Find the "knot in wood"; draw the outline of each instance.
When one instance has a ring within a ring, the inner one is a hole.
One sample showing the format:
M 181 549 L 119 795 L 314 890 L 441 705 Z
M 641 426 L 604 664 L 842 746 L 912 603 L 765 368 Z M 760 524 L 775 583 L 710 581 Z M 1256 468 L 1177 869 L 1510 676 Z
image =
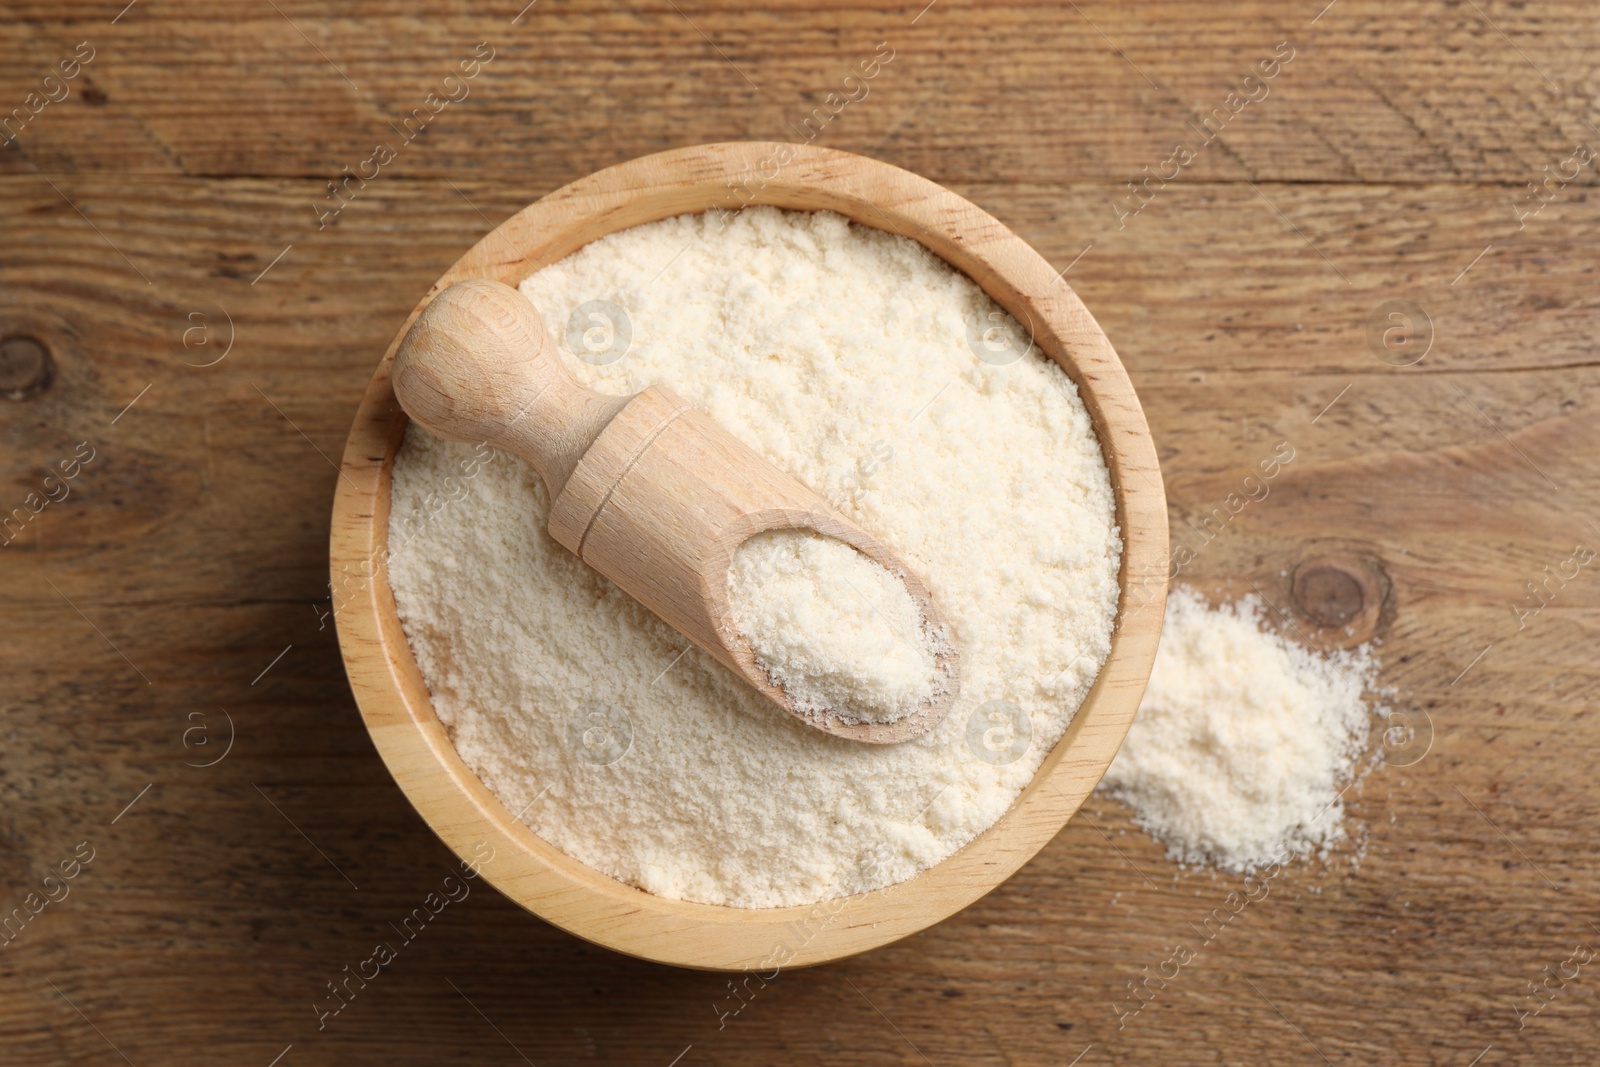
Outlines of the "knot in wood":
M 1391 584 L 1378 561 L 1364 556 L 1339 554 L 1314 557 L 1299 564 L 1293 573 L 1290 589 L 1293 604 L 1299 615 L 1318 629 L 1322 640 L 1337 647 L 1348 647 L 1368 641 L 1377 630 Z
M 12 335 L 0 341 L 0 394 L 13 401 L 24 400 L 48 388 L 53 378 L 51 357 L 48 349 L 40 340 L 28 335 Z

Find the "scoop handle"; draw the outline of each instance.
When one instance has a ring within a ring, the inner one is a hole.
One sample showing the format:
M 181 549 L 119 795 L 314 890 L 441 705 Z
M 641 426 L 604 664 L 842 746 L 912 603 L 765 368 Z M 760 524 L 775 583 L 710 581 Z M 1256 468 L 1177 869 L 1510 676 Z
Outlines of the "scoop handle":
M 631 397 L 600 394 L 581 386 L 562 364 L 534 306 L 515 289 L 497 282 L 479 279 L 455 283 L 439 293 L 417 317 L 395 353 L 392 378 L 395 395 L 408 415 L 436 436 L 467 442 L 483 442 L 521 457 L 539 471 L 552 499 L 561 493 L 573 470 L 598 435 Z

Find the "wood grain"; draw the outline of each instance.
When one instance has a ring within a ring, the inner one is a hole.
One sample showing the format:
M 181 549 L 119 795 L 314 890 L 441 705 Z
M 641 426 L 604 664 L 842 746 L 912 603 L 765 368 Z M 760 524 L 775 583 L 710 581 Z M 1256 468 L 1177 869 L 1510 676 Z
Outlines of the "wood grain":
M 1319 4 L 1079 4 L 1109 42 L 1069 9 L 937 4 L 907 30 L 916 10 L 686 6 L 612 14 L 581 6 L 535 6 L 475 94 L 320 233 L 311 206 L 343 164 L 364 159 L 385 124 L 271 9 L 142 1 L 107 30 L 121 5 L 9 4 L 1 84 L 12 100 L 85 36 L 106 45 L 87 72 L 107 99 L 51 104 L 0 167 L 0 322 L 49 340 L 55 381 L 27 402 L 0 401 L 0 489 L 14 507 L 83 439 L 100 453 L 0 556 L 1 611 L 0 908 L 13 908 L 83 839 L 99 849 L 93 863 L 0 954 L 0 1040 L 9 1063 L 123 1064 L 182 1063 L 308 1064 L 524 1062 L 672 1063 L 764 1063 L 1217 1064 L 1321 1061 L 1488 1066 L 1586 1062 L 1592 1049 L 1597 987 L 1588 967 L 1518 1029 L 1528 985 L 1596 939 L 1595 655 L 1600 595 L 1587 568 L 1521 630 L 1511 606 L 1597 522 L 1596 201 L 1585 177 L 1519 230 L 1512 207 L 1587 131 L 1596 35 L 1587 6 L 1338 1 L 1272 90 L 1222 137 L 1254 170 L 1210 152 L 1119 230 L 1112 195 L 1279 39 L 1300 41 Z M 718 1027 L 734 1003 L 723 979 L 636 963 L 562 935 L 486 889 L 451 907 L 322 1032 L 310 1005 L 440 881 L 453 858 L 406 804 L 361 728 L 326 621 L 326 537 L 337 455 L 376 358 L 431 282 L 494 224 L 565 181 L 648 150 L 727 137 L 778 136 L 889 34 L 901 54 L 816 142 L 870 153 L 943 182 L 1006 222 L 1050 260 L 1071 282 L 1127 362 L 1159 447 L 1175 540 L 1282 440 L 1298 450 L 1271 490 L 1204 547 L 1184 576 L 1215 592 L 1262 591 L 1287 609 L 1296 566 L 1337 553 L 1375 558 L 1392 585 L 1379 628 L 1384 682 L 1433 714 L 1434 748 L 1414 767 L 1380 767 L 1348 800 L 1368 843 L 1360 870 L 1292 868 L 1122 1031 L 1112 1007 L 1227 895 L 1231 880 L 1175 869 L 1114 803 L 1095 798 L 1030 865 L 957 918 L 845 964 L 784 974 Z M 426 19 L 399 3 L 278 3 L 319 46 L 409 102 L 486 35 L 463 4 Z M 1434 348 L 1411 368 L 1383 364 L 1366 344 L 1368 315 L 1393 298 L 1413 299 L 1432 316 Z M 195 310 L 223 332 L 219 304 L 237 327 L 229 357 L 182 345 Z M 197 711 L 220 740 L 231 712 L 237 743 L 222 762 L 182 736 Z M 772 95 L 768 111 L 694 25 Z M 1116 50 L 1174 93 L 1170 104 Z
M 1192 0 L 1124 5 L 999 4 L 963 9 L 944 0 L 911 24 L 927 1 L 883 7 L 661 3 L 608 12 L 597 5 L 535 7 L 513 25 L 520 3 L 477 12 L 460 2 L 427 15 L 394 0 L 334 12 L 313 0 L 226 9 L 191 1 L 127 15 L 115 27 L 85 13 L 64 24 L 54 7 L 30 0 L 0 33 L 7 52 L 29 56 L 0 79 L 0 100 L 20 100 L 50 65 L 87 37 L 102 50 L 85 71 L 99 95 L 51 106 L 0 165 L 19 171 L 123 170 L 178 175 L 237 174 L 336 178 L 387 140 L 400 152 L 389 173 L 402 178 L 492 176 L 548 189 L 613 163 L 681 144 L 806 137 L 805 120 L 882 41 L 894 52 L 863 97 L 824 125 L 817 143 L 889 158 L 938 182 L 1088 180 L 1118 185 L 1153 168 L 1283 40 L 1297 55 L 1192 168 L 1196 180 L 1365 182 L 1494 181 L 1520 186 L 1592 133 L 1600 111 L 1592 97 L 1596 62 L 1581 32 L 1591 10 L 1583 0 L 1537 4 L 1399 4 L 1344 0 L 1311 25 L 1328 0 L 1207 4 Z M 408 147 L 395 130 L 481 41 L 497 50 L 464 99 L 445 108 Z

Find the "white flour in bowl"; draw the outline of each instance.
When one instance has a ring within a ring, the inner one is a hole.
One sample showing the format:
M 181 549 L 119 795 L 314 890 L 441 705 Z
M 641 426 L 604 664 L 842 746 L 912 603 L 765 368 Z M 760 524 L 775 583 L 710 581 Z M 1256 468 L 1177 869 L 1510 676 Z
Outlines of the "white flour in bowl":
M 945 858 L 997 820 L 1028 782 L 1081 703 L 1109 650 L 1121 547 L 1110 481 L 1090 420 L 1070 378 L 1035 349 L 1009 363 L 970 339 L 974 323 L 1018 329 L 972 281 L 906 239 L 851 224 L 839 215 L 755 208 L 723 225 L 700 215 L 668 219 L 602 238 L 527 279 L 520 288 L 541 313 L 569 368 L 589 386 L 619 395 L 665 383 L 898 553 L 930 589 L 961 652 L 961 695 L 942 725 L 920 740 L 882 747 L 829 737 L 782 712 L 554 542 L 545 530 L 550 500 L 534 471 L 507 455 L 466 469 L 473 447 L 440 441 L 411 426 L 393 468 L 391 536 L 398 544 L 414 513 L 429 513 L 388 562 L 398 610 L 437 710 L 462 757 L 511 811 L 563 852 L 622 881 L 666 897 L 751 908 L 802 904 L 897 883 Z

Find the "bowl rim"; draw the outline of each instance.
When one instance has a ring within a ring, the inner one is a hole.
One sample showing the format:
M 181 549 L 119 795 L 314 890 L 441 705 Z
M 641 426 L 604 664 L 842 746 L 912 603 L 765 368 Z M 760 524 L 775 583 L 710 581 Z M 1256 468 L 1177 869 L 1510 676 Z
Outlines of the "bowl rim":
M 346 443 L 330 525 L 330 574 L 340 646 L 353 694 L 378 752 L 411 804 L 451 850 L 517 904 L 582 939 L 628 955 L 669 965 L 712 970 L 780 970 L 841 959 L 901 939 L 953 915 L 1005 881 L 1059 832 L 1109 767 L 1131 723 L 1156 654 L 1168 576 L 1167 506 L 1155 447 L 1131 383 L 1108 339 L 1071 288 L 1032 247 L 981 208 L 926 178 L 868 157 L 808 145 L 764 142 L 726 142 L 665 151 L 608 167 L 540 198 L 489 232 L 436 281 L 399 328 L 368 384 Z M 624 884 L 568 856 L 516 820 L 458 755 L 437 716 L 399 620 L 386 571 L 390 475 L 407 420 L 394 397 L 389 376 L 395 349 L 417 315 L 442 288 L 466 278 L 490 278 L 512 285 L 603 235 L 677 214 L 736 210 L 755 205 L 838 212 L 860 224 L 908 237 L 968 276 L 1031 331 L 1035 343 L 1077 382 L 1110 471 L 1123 545 L 1117 614 L 1107 658 L 1071 722 L 1031 780 L 999 820 L 944 860 L 905 881 L 873 891 L 802 905 L 757 910 L 667 899 Z

